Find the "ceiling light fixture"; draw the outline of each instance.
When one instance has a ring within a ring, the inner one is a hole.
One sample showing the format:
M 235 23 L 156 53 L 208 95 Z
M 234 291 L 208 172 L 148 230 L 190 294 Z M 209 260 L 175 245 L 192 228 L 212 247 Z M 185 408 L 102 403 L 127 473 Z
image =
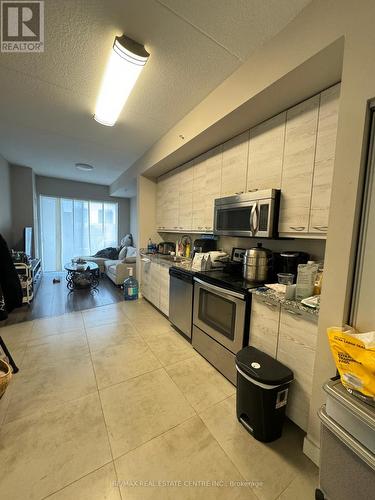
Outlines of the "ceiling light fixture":
M 143 46 L 123 34 L 121 37 L 116 37 L 113 45 L 113 49 L 104 74 L 99 95 L 97 100 L 94 118 L 97 122 L 107 126 L 113 126 L 117 120 L 120 113 L 138 78 L 142 70 L 148 59 L 149 54 Z
M 78 170 L 84 171 L 86 172 L 91 171 L 95 168 L 93 166 L 85 163 L 76 163 L 75 165 Z

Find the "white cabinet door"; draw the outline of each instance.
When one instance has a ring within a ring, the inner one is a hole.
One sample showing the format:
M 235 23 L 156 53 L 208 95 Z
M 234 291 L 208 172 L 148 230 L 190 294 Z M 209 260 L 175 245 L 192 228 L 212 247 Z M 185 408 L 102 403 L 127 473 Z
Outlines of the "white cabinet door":
M 167 197 L 167 180 L 165 177 L 161 177 L 158 179 L 157 186 L 156 209 L 156 221 L 157 229 L 161 231 L 165 230 L 167 221 L 166 221 Z
M 321 93 L 316 148 L 313 182 L 311 205 L 309 232 L 314 233 L 326 233 L 328 228 L 328 223 L 332 181 L 334 164 L 339 105 L 340 87 L 340 83 L 328 89 Z
M 149 299 L 158 309 L 160 306 L 160 267 L 159 263 L 151 261 L 151 265 L 150 292 Z
M 249 150 L 247 183 L 247 190 L 250 191 L 256 189 L 270 189 L 268 188 L 281 189 L 281 185 L 285 134 L 286 116 L 286 112 L 283 112 L 253 128 L 250 131 Z
M 192 230 L 204 232 L 206 220 L 206 162 L 205 162 L 207 154 L 203 154 L 196 158 L 193 168 L 193 183 L 192 206 Z
M 246 189 L 246 184 L 248 155 L 249 131 L 246 131 L 223 144 L 222 163 L 221 188 L 221 196 L 228 196 L 243 193 Z
M 272 303 L 257 297 L 255 294 L 252 298 L 249 337 L 249 345 L 254 347 L 276 358 L 279 329 L 280 305 Z
M 150 289 L 151 279 L 151 260 L 145 257 L 141 257 L 141 292 L 143 297 L 149 300 L 150 300 L 151 288 Z
M 160 294 L 159 307 L 162 312 L 167 316 L 169 316 L 169 269 L 169 265 L 162 263 L 161 262 L 159 272 L 160 270 Z
M 205 196 L 205 209 L 204 228 L 204 232 L 211 231 L 213 230 L 214 207 L 214 200 L 220 197 L 221 189 L 221 180 L 222 158 L 222 145 L 220 145 L 207 152 L 207 155 L 205 161 L 205 177 L 206 183 Z
M 279 226 L 279 233 L 308 233 L 309 220 L 315 150 L 318 115 L 320 95 L 317 95 L 288 110 L 287 114 L 284 155 L 281 190 L 281 200 Z
M 182 231 L 190 231 L 192 228 L 192 221 L 193 213 L 192 215 L 193 203 L 193 189 L 194 167 L 194 161 L 190 161 L 179 169 L 179 199 L 178 222 L 178 229 Z
M 282 308 L 280 317 L 279 336 L 277 351 L 277 359 L 291 369 L 294 373 L 294 380 L 290 385 L 287 408 L 286 412 L 290 419 L 294 422 L 301 428 L 306 431 L 308 422 L 309 410 L 311 395 L 317 336 L 317 324 L 315 321 L 306 319 L 302 314 L 294 311 L 289 311 Z
M 175 170 L 166 177 L 165 190 L 164 215 L 165 225 L 166 229 L 175 231 L 178 230 L 179 214 L 179 182 L 180 178 L 179 171 Z

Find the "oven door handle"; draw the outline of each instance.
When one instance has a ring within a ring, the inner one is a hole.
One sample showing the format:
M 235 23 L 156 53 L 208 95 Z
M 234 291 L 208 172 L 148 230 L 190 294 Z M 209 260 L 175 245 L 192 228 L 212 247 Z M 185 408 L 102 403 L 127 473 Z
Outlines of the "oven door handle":
M 245 300 L 245 298 L 244 294 L 240 294 L 240 293 L 229 290 L 224 289 L 206 282 L 195 277 L 194 281 L 198 283 L 207 289 L 211 290 L 222 296 L 233 297 L 243 300 Z

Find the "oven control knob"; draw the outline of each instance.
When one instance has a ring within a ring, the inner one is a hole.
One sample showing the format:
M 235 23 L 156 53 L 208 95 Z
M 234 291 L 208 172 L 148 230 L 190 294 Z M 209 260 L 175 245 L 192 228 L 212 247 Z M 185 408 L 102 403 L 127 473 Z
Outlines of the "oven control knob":
M 252 362 L 251 365 L 251 367 L 255 369 L 259 369 L 261 366 L 260 364 L 256 362 Z

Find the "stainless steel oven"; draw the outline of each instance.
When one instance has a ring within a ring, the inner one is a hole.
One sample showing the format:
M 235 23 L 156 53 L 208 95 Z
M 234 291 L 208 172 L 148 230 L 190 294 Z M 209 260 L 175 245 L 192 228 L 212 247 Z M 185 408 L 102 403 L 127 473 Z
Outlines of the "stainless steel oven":
M 244 337 L 244 331 L 246 312 L 246 306 L 245 295 L 241 293 L 228 290 L 195 278 L 194 302 L 193 315 L 193 323 L 202 331 L 234 354 L 235 354 L 243 347 Z
M 219 235 L 245 237 L 266 237 L 271 238 L 277 236 L 277 232 L 279 209 L 280 191 L 273 189 L 266 189 L 233 196 L 215 199 L 214 218 L 214 234 Z

